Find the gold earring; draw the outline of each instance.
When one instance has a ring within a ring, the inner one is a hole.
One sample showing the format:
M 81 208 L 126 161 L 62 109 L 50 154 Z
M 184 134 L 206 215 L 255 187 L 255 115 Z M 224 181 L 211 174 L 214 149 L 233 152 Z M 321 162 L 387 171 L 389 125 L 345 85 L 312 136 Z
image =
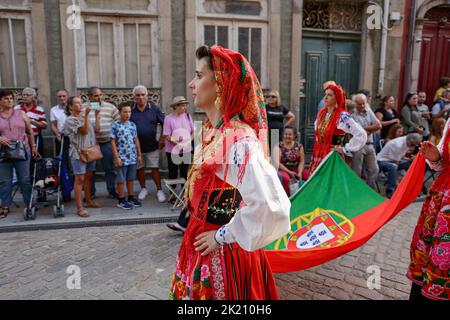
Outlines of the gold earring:
M 222 109 L 222 100 L 220 94 L 220 92 L 218 92 L 217 95 L 215 102 L 215 106 L 218 111 L 221 111 Z

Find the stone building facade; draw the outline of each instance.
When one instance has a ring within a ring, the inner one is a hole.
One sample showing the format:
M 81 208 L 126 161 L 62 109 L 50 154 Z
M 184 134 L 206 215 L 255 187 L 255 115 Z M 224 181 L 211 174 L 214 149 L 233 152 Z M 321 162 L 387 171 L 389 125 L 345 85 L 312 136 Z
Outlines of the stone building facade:
M 263 89 L 279 89 L 283 101 L 297 116 L 297 126 L 307 150 L 312 149 L 313 127 L 317 104 L 321 97 L 322 82 L 333 79 L 343 85 L 348 93 L 364 88 L 371 90 L 374 96 L 393 95 L 402 100 L 408 91 L 422 89 L 430 92 L 436 89 L 440 76 L 450 75 L 449 27 L 450 11 L 450 0 L 380 0 L 374 1 L 348 0 L 108 0 L 0 0 L 0 86 L 18 90 L 28 85 L 37 88 L 40 100 L 48 112 L 56 102 L 55 91 L 65 87 L 73 94 L 83 94 L 88 87 L 95 85 L 104 88 L 113 102 L 129 98 L 132 86 L 143 84 L 152 89 L 152 99 L 160 104 L 163 110 L 169 112 L 168 105 L 174 95 L 185 95 L 190 99 L 187 84 L 194 74 L 195 65 L 194 52 L 199 45 L 218 43 L 242 52 L 249 59 L 259 76 Z M 389 8 L 388 25 L 381 24 L 385 4 Z M 192 108 L 193 116 L 200 120 L 203 115 Z M 429 45 L 437 41 L 436 48 Z M 384 37 L 387 45 L 382 45 Z

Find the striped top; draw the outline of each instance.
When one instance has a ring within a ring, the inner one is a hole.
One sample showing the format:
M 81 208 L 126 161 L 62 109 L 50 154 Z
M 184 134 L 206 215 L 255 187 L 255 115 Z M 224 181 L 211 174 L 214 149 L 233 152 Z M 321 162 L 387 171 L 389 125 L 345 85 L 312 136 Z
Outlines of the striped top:
M 102 101 L 101 105 L 99 117 L 100 123 L 100 132 L 96 133 L 97 143 L 105 143 L 110 141 L 110 133 L 112 128 L 112 124 L 120 118 L 118 110 L 113 104 Z M 90 116 L 90 120 L 93 127 L 95 124 L 95 111 L 91 109 Z
M 34 103 L 30 110 L 27 110 L 27 109 L 24 104 L 22 104 L 15 106 L 14 110 L 21 110 L 26 113 L 30 120 L 34 120 L 40 122 L 41 122 L 46 125 L 47 125 L 47 121 L 44 109 L 40 106 L 39 106 L 35 104 Z M 40 133 L 41 129 L 37 128 L 35 125 L 31 124 L 31 125 L 34 135 L 38 135 Z

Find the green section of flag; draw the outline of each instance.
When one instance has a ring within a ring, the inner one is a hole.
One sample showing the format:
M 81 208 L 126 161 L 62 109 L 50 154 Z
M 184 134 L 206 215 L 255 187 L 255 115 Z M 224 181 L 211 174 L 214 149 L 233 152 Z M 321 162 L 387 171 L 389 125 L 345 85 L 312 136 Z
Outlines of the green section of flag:
M 307 218 L 299 224 L 300 218 L 314 211 L 319 208 L 339 213 L 338 215 L 333 215 L 333 218 L 338 225 L 345 220 L 350 220 L 383 202 L 384 198 L 371 189 L 361 178 L 357 176 L 351 168 L 346 164 L 338 153 L 334 152 L 316 171 L 308 181 L 291 199 L 291 222 L 298 221 L 293 223 L 291 233 L 295 232 L 298 228 L 300 224 L 305 225 L 308 220 Z M 266 250 L 283 249 L 285 248 L 284 244 L 277 241 L 265 248 Z M 340 219 L 340 214 L 344 217 Z

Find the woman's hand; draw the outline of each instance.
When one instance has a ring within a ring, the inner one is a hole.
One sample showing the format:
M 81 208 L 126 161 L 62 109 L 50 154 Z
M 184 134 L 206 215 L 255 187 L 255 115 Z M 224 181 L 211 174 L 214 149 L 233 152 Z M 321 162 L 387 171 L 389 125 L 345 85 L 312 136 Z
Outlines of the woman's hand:
M 10 139 L 6 138 L 7 137 L 0 136 L 0 145 L 9 146 L 10 142 L 11 142 Z
M 32 157 L 33 159 L 37 157 L 37 152 L 36 145 L 32 145 L 31 148 Z
M 331 150 L 333 150 L 339 153 L 344 160 L 346 159 L 345 156 L 344 151 L 343 153 L 342 147 L 338 146 L 336 146 Z
M 197 240 L 194 244 L 196 247 L 195 251 L 203 251 L 200 256 L 205 256 L 218 249 L 221 246 L 216 242 L 215 237 L 215 235 L 216 231 L 210 231 L 201 234 L 195 238 Z
M 422 143 L 419 151 L 426 159 L 432 162 L 433 162 L 439 161 L 441 157 L 438 148 L 430 142 L 428 141 Z

